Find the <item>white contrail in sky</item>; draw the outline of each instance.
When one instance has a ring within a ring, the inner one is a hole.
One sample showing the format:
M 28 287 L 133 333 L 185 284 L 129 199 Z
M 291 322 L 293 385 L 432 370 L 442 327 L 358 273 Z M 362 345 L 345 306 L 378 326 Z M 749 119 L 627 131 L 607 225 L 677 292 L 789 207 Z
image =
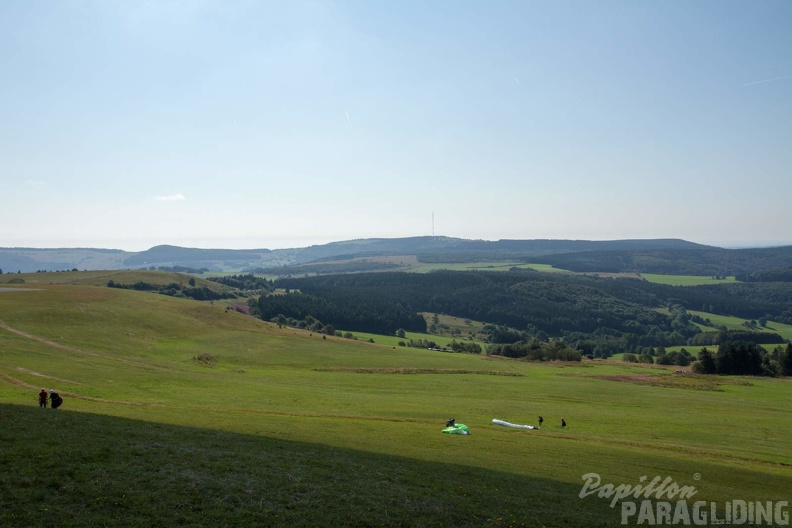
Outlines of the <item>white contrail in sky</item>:
M 349 125 L 351 126 L 351 121 L 350 119 L 347 111 L 345 111 L 346 118 Z
M 787 76 L 782 76 L 780 77 L 762 80 L 744 84 L 743 86 L 746 86 L 770 82 L 783 79 L 792 78 L 792 75 L 785 75 Z

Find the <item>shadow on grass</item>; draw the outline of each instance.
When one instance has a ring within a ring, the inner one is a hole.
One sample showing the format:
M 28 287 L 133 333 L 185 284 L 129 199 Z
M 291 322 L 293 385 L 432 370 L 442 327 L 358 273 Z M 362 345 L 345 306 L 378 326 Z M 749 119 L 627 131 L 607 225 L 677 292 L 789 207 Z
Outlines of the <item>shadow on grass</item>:
M 429 462 L 306 443 L 205 429 L 168 425 L 100 415 L 3 404 L 0 408 L 0 526 L 482 526 L 613 526 L 619 524 L 619 510 L 609 508 L 606 499 L 578 498 L 581 486 L 471 467 L 462 464 Z

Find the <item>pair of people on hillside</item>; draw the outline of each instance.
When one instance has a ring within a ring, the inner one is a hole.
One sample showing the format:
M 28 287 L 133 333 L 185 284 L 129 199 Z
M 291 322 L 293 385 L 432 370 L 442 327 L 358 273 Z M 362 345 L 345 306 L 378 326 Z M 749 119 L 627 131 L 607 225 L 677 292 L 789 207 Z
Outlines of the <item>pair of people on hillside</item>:
M 539 416 L 538 419 L 539 426 L 541 427 L 544 421 L 542 416 Z M 566 427 L 566 423 L 563 417 L 561 419 L 561 427 L 564 428 Z
M 542 416 L 539 416 L 538 419 L 539 426 L 541 427 L 544 421 Z M 561 419 L 561 427 L 564 428 L 566 427 L 566 423 L 563 417 Z
M 42 388 L 39 394 L 39 405 L 42 409 L 47 407 L 47 402 L 50 401 L 52 408 L 56 409 L 62 404 L 63 400 L 58 393 L 51 388 L 48 395 L 45 389 Z

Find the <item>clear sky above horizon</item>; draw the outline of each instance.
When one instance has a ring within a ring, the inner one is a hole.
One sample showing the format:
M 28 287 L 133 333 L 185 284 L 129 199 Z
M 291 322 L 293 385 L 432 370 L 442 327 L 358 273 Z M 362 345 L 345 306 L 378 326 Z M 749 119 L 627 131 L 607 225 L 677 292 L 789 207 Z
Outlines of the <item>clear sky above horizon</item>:
M 677 238 L 722 246 L 792 244 L 792 1 L 533 1 L 497 2 L 172 1 L 8 0 L 0 8 L 0 247 L 112 247 L 134 251 L 165 243 L 189 247 L 282 248 L 361 238 L 439 235 L 476 239 L 572 239 Z

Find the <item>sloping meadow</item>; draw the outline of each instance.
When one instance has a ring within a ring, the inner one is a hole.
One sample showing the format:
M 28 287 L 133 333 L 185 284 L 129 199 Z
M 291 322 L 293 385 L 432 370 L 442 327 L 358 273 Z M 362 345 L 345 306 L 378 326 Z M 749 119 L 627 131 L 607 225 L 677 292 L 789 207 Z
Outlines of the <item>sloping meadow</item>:
M 613 501 L 605 484 L 634 486 L 658 477 L 696 492 L 686 503 L 704 501 L 723 517 L 727 501 L 788 501 L 792 482 L 788 439 L 792 433 L 792 385 L 785 380 L 751 379 L 749 383 L 722 383 L 717 390 L 694 390 L 681 383 L 622 383 L 620 376 L 678 376 L 671 370 L 594 362 L 536 365 L 516 361 L 377 345 L 282 328 L 208 304 L 139 292 L 96 287 L 39 284 L 28 290 L 0 294 L 0 526 L 174 525 L 209 526 L 445 526 L 612 526 L 620 523 L 626 502 L 635 501 L 638 509 L 645 495 Z M 61 410 L 38 409 L 36 394 L 41 388 L 56 388 L 66 400 Z M 469 426 L 473 434 L 463 437 L 440 434 L 446 419 L 453 417 Z M 490 424 L 493 418 L 535 425 L 540 415 L 545 419 L 540 431 L 513 430 Z M 666 491 L 649 496 L 652 506 L 681 498 Z M 591 473 L 601 478 L 600 489 L 592 489 Z M 639 509 L 625 521 L 636 523 Z

